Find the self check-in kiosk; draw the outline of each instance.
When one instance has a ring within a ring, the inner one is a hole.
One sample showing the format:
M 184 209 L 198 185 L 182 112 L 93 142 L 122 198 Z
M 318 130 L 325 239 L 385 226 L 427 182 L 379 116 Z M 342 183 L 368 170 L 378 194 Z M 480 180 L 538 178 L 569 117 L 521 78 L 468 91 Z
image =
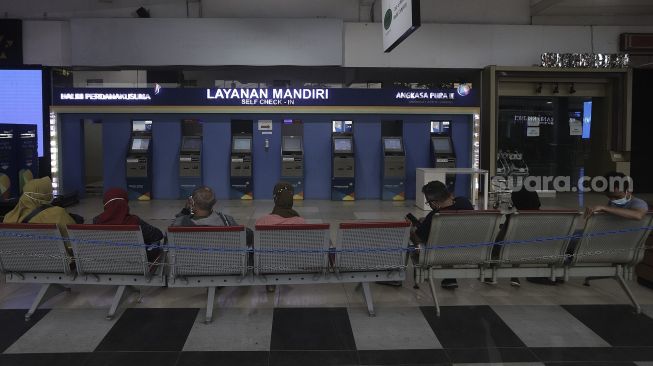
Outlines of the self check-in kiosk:
M 353 132 L 353 121 L 332 121 L 332 172 L 331 199 L 337 201 L 345 200 L 347 201 L 355 199 L 355 162 Z
M 182 140 L 179 155 L 179 170 L 180 198 L 183 199 L 191 195 L 194 190 L 202 184 L 202 121 L 190 119 L 188 120 L 182 120 Z
M 132 123 L 132 130 L 129 147 L 126 159 L 126 171 L 127 189 L 129 194 L 129 198 L 133 200 L 150 200 L 152 196 L 152 120 L 134 120 Z
M 431 121 L 431 154 L 433 166 L 436 168 L 456 168 L 456 156 L 452 140 L 450 121 Z M 449 190 L 453 192 L 455 185 L 455 174 L 448 174 L 446 177 L 446 184 Z
M 0 200 L 6 200 L 12 197 L 17 197 L 18 193 L 18 184 L 14 143 L 14 125 L 10 124 L 2 124 L 0 127 Z
M 18 172 L 19 194 L 23 194 L 23 188 L 26 183 L 38 176 L 38 146 L 37 125 L 25 125 L 17 124 L 14 128 L 14 145 L 17 153 L 16 158 L 16 165 Z
M 253 121 L 247 120 L 233 120 L 232 125 L 231 152 L 230 161 L 230 198 L 234 199 L 249 200 L 253 199 L 253 161 L 252 157 L 253 137 L 252 133 L 253 129 Z
M 301 200 L 304 198 L 304 166 L 303 131 L 303 124 L 301 120 L 284 119 L 281 130 L 282 135 L 281 158 L 281 180 L 290 183 L 294 189 L 294 199 Z
M 382 121 L 382 137 L 381 141 L 382 145 L 382 192 L 382 200 L 388 200 L 401 201 L 405 200 L 405 179 L 406 175 L 405 162 L 405 150 L 403 142 L 403 121 Z

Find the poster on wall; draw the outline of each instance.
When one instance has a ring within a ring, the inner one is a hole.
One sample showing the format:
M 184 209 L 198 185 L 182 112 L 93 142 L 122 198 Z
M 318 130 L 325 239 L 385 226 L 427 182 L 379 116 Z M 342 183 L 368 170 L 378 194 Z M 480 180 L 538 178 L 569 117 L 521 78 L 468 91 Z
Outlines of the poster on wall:
M 385 54 L 392 51 L 397 46 L 411 34 L 421 25 L 420 12 L 420 0 L 382 0 L 382 18 L 383 45 Z
M 582 136 L 583 134 L 583 125 L 582 121 L 572 118 L 569 119 L 570 136 Z
M 22 21 L 17 19 L 0 19 L 0 66 L 14 66 L 23 64 L 22 33 Z

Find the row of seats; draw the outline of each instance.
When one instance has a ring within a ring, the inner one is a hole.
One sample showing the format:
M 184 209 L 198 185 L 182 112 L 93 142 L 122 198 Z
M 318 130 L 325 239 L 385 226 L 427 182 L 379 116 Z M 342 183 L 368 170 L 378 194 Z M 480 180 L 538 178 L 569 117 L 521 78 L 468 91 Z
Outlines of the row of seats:
M 245 227 L 241 226 L 225 227 L 169 227 L 168 232 L 167 255 L 154 263 L 148 263 L 146 249 L 139 226 L 109 225 L 67 225 L 68 239 L 62 239 L 55 224 L 0 224 L 0 270 L 6 274 L 7 282 L 42 283 L 42 288 L 26 316 L 28 320 L 39 305 L 52 296 L 64 290 L 62 285 L 81 284 L 118 285 L 107 319 L 113 317 L 119 304 L 134 286 L 208 287 L 206 320 L 211 321 L 216 287 L 222 286 L 237 286 L 285 284 L 357 282 L 362 284 L 364 298 L 371 316 L 374 311 L 369 283 L 379 281 L 401 281 L 405 279 L 406 252 L 409 242 L 409 224 L 403 221 L 378 223 L 340 223 L 336 242 L 331 244 L 329 224 L 300 225 L 257 226 L 254 235 L 254 248 L 247 247 Z M 66 247 L 68 241 L 74 257 Z
M 254 235 L 254 248 L 247 247 L 245 227 L 172 227 L 168 229 L 167 255 L 156 263 L 149 263 L 139 226 L 68 225 L 68 241 L 61 239 L 55 224 L 0 224 L 0 270 L 5 273 L 7 282 L 40 283 L 42 287 L 27 314 L 27 320 L 45 300 L 65 289 L 62 285 L 85 284 L 116 285 L 117 289 L 107 318 L 113 317 L 119 304 L 134 286 L 202 287 L 208 289 L 206 320 L 211 321 L 216 288 L 223 286 L 335 283 L 352 282 L 362 284 L 363 294 L 370 315 L 375 315 L 369 282 L 404 280 L 409 248 L 409 225 L 404 222 L 362 223 L 340 223 L 335 241 L 331 244 L 329 225 L 299 225 L 257 226 Z M 419 250 L 419 256 L 413 256 L 417 283 L 428 280 L 438 316 L 440 311 L 433 279 L 446 278 L 472 278 L 537 277 L 560 278 L 598 276 L 615 278 L 628 294 L 637 311 L 641 311 L 624 280 L 641 257 L 653 216 L 650 212 L 643 220 L 628 220 L 604 214 L 593 215 L 585 222 L 583 234 L 569 257 L 574 231 L 581 217 L 577 211 L 541 211 L 516 213 L 507 217 L 496 211 L 469 211 L 436 214 L 433 219 L 428 243 Z M 71 245 L 74 258 L 69 255 L 66 241 Z

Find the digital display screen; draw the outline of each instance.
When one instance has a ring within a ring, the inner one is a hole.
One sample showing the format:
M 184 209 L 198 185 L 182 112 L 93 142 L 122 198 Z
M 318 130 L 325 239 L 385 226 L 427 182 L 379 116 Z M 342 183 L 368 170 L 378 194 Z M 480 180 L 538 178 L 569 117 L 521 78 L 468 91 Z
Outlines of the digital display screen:
M 435 138 L 431 139 L 434 152 L 439 153 L 450 153 L 452 152 L 451 145 L 450 141 L 448 137 L 444 137 L 440 138 Z
M 240 151 L 247 151 L 247 152 L 251 151 L 251 138 L 247 137 L 235 137 L 233 140 L 233 150 Z
M 132 121 L 132 131 L 135 132 L 147 132 L 151 131 L 151 129 L 152 121 L 138 121 L 134 120 L 136 121 Z
M 38 144 L 38 156 L 43 156 L 44 137 L 43 126 L 43 113 L 42 70 L 15 70 L 5 69 L 0 71 L 0 121 L 4 123 L 21 124 L 31 124 L 37 126 Z
M 402 143 L 400 138 L 386 138 L 383 140 L 384 144 L 384 149 L 387 151 L 403 151 L 402 147 Z
M 300 152 L 302 151 L 302 147 L 301 138 L 298 136 L 284 136 L 283 139 L 283 151 L 294 152 Z
M 335 133 L 351 133 L 352 131 L 353 122 L 349 120 L 350 121 L 335 121 L 335 119 L 332 123 L 332 132 Z
M 582 131 L 582 139 L 589 139 L 590 135 L 592 119 L 592 101 L 588 101 L 583 103 L 583 111 L 582 124 L 583 122 Z
M 148 150 L 150 139 L 146 138 L 135 138 L 132 140 L 132 144 L 131 149 L 134 150 Z
M 352 152 L 352 139 L 348 138 L 338 138 L 334 139 L 334 152 Z
M 201 149 L 202 143 L 202 139 L 200 138 L 196 138 L 184 137 L 182 145 L 182 150 L 193 151 L 198 151 Z
M 431 133 L 440 133 L 441 131 L 441 125 L 440 121 L 431 121 Z

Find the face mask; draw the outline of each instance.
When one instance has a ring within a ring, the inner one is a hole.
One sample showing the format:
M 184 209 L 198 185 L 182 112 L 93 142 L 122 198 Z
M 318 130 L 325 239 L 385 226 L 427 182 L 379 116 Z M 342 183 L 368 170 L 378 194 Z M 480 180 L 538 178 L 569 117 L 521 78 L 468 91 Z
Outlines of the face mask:
M 48 194 L 33 192 L 24 192 L 25 196 L 26 196 L 36 202 L 42 204 L 51 204 L 54 198 L 52 194 Z
M 625 196 L 626 197 L 620 198 L 622 199 L 611 200 L 611 203 L 616 206 L 623 206 L 627 204 L 630 200 L 631 199 Z

